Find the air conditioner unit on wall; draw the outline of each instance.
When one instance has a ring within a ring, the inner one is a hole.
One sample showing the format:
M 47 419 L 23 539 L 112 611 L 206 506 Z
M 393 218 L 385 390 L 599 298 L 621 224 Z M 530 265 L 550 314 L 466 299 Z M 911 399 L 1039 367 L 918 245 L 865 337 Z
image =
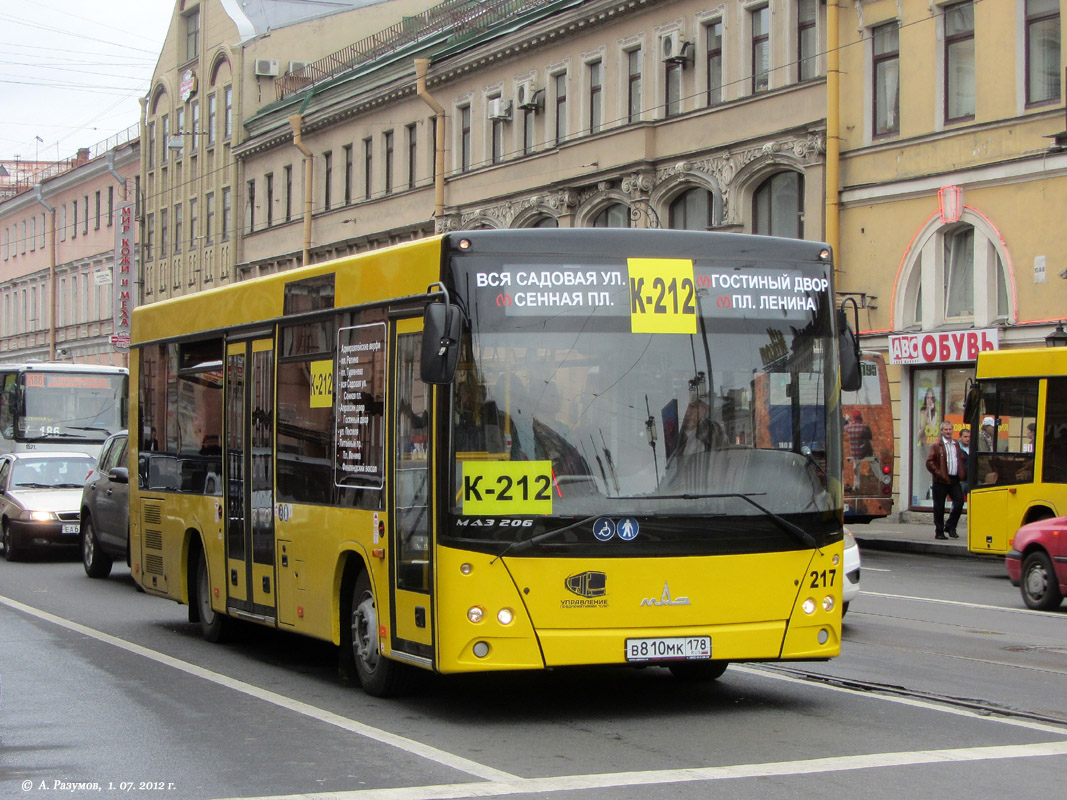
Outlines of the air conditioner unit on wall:
M 510 100 L 506 100 L 502 98 L 491 98 L 487 104 L 487 115 L 489 120 L 499 120 L 510 121 L 512 113 L 512 105 Z
M 684 63 L 690 60 L 690 52 L 692 47 L 692 43 L 686 40 L 681 32 L 675 31 L 665 35 L 662 39 L 662 60 L 667 63 Z
M 275 59 L 258 58 L 254 60 L 254 73 L 256 76 L 269 77 L 277 77 L 279 74 L 279 61 Z
M 526 80 L 518 83 L 516 87 L 516 104 L 522 109 L 537 111 L 543 107 L 543 90 L 537 88 L 533 80 Z
M 290 74 L 296 73 L 301 71 L 311 62 L 290 60 L 289 63 L 287 72 Z

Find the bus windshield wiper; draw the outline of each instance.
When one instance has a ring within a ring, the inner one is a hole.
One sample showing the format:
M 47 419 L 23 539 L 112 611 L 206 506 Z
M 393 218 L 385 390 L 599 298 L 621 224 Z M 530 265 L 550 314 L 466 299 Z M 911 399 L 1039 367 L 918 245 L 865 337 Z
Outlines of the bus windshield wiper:
M 763 496 L 767 493 L 685 493 L 673 495 L 656 495 L 654 499 L 678 499 L 691 500 L 725 498 L 735 498 L 743 500 L 757 509 L 777 526 L 796 538 L 808 547 L 817 548 L 817 543 L 812 535 L 796 524 L 767 509 L 751 498 L 755 496 Z M 635 497 L 630 499 L 639 499 Z
M 602 515 L 598 514 L 586 517 L 564 527 L 543 532 L 528 538 L 510 542 L 505 548 L 493 561 L 504 557 L 510 553 L 523 552 L 557 535 L 584 525 Z

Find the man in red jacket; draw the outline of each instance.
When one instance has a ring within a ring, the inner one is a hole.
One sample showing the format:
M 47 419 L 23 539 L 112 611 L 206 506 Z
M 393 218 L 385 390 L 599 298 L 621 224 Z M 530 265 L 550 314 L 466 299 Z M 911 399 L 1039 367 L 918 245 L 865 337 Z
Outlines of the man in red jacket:
M 934 506 L 935 539 L 959 538 L 956 527 L 963 508 L 964 496 L 961 481 L 965 474 L 966 462 L 963 453 L 954 437 L 954 424 L 947 420 L 940 423 L 940 439 L 930 446 L 926 466 L 933 477 L 932 491 Z M 947 521 L 943 518 L 947 496 L 952 498 L 952 508 Z

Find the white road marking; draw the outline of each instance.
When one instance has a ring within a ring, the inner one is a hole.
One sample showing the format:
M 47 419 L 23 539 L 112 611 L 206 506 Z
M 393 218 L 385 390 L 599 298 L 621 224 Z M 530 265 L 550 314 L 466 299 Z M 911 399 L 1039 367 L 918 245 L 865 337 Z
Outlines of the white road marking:
M 1067 620 L 1067 615 L 1057 611 L 1042 611 L 1025 608 L 1009 608 L 977 603 L 902 595 L 889 593 L 870 592 L 862 589 L 861 595 L 865 596 L 922 602 L 984 610 L 989 610 L 1013 614 L 1033 615 L 1038 614 Z

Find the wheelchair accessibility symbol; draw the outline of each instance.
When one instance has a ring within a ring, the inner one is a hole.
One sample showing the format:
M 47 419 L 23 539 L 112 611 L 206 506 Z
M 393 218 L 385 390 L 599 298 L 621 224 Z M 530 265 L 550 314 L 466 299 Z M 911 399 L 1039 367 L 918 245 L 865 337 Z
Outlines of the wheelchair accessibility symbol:
M 615 536 L 616 529 L 614 521 L 608 518 L 598 518 L 593 526 L 593 533 L 596 539 L 602 542 L 607 542 Z

